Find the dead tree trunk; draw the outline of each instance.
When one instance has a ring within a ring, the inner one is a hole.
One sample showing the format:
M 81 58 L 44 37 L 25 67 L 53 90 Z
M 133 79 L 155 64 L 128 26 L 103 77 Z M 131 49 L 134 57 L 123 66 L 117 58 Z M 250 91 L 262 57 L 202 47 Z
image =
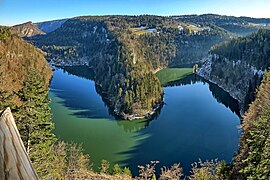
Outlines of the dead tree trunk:
M 39 179 L 33 167 L 25 148 L 12 115 L 10 108 L 8 108 L 0 114 L 0 171 L 0 180 L 37 180 Z

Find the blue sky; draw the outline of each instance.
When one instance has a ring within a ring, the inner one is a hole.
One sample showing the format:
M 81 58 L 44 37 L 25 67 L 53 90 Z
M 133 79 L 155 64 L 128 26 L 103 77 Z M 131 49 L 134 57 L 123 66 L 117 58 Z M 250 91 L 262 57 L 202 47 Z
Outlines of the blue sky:
M 0 25 L 12 25 L 29 21 L 38 22 L 42 21 L 72 17 L 83 15 L 109 15 L 113 14 L 132 15 L 148 14 L 161 15 L 172 15 L 195 14 L 213 13 L 217 14 L 226 15 L 260 17 L 265 17 L 270 18 L 270 0 L 0 0 Z

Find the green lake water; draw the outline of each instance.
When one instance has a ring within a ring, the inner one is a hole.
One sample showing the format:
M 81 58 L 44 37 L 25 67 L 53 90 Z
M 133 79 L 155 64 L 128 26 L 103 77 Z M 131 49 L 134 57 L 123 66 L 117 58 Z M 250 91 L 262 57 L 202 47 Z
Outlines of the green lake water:
M 112 116 L 103 101 L 100 95 L 96 92 L 95 82 L 91 80 L 91 70 L 81 67 L 69 69 L 70 74 L 60 69 L 56 69 L 51 83 L 49 96 L 52 100 L 51 105 L 55 127 L 54 133 L 61 140 L 82 144 L 84 151 L 90 155 L 90 159 L 94 164 L 96 170 L 102 159 L 108 160 L 111 164 L 118 163 L 123 166 L 129 166 L 134 174 L 138 173 L 137 166 L 146 164 L 153 160 L 160 160 L 157 170 L 163 166 L 169 166 L 175 163 L 180 163 L 186 174 L 190 171 L 190 164 L 198 160 L 217 159 L 231 161 L 239 143 L 240 131 L 239 127 L 240 123 L 237 101 L 233 99 L 225 92 L 214 84 L 205 81 L 193 75 L 189 75 L 183 79 L 167 84 L 168 86 L 164 87 L 165 95 L 165 103 L 156 117 L 151 120 L 122 121 Z

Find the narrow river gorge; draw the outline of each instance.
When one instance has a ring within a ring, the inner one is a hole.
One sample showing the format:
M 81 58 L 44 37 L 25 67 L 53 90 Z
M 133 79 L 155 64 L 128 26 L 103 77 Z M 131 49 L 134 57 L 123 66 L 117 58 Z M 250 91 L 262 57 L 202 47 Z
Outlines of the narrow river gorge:
M 96 91 L 95 84 L 91 76 L 92 70 L 81 67 L 74 67 L 70 70 L 66 71 L 62 69 L 56 68 L 54 72 L 49 94 L 52 101 L 50 105 L 52 110 L 55 127 L 54 133 L 61 140 L 82 144 L 84 151 L 90 155 L 90 159 L 94 164 L 94 168 L 97 169 L 102 159 L 108 160 L 111 164 L 118 163 L 123 166 L 129 166 L 133 174 L 137 175 L 138 171 L 137 166 L 146 164 L 152 160 L 156 160 L 160 161 L 157 167 L 157 171 L 163 166 L 169 166 L 175 163 L 180 163 L 186 174 L 190 171 L 191 164 L 201 159 L 204 160 L 214 159 L 225 160 L 230 163 L 234 154 L 238 149 L 239 139 L 241 132 L 240 125 L 239 110 L 237 105 L 237 101 L 232 98 L 224 91 L 217 86 L 202 79 L 194 75 L 190 75 L 182 79 L 173 82 L 164 88 L 165 96 L 164 105 L 152 120 L 143 120 L 123 121 L 111 115 L 101 96 Z

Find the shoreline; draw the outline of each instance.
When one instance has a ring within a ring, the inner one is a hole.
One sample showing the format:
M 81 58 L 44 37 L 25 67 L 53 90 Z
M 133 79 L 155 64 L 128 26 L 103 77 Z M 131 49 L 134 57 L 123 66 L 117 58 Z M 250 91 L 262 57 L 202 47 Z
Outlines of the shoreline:
M 147 119 L 147 120 L 151 119 L 157 114 L 158 110 L 160 110 L 164 104 L 164 95 L 162 95 L 162 101 L 154 105 L 151 111 L 149 111 L 146 113 L 142 115 L 134 114 L 127 114 L 123 112 L 118 112 L 112 104 L 109 98 L 108 99 L 109 95 L 102 91 L 102 85 L 97 83 L 98 82 L 94 81 L 96 85 L 98 87 L 96 90 L 101 96 L 103 100 L 103 101 L 107 101 L 104 103 L 106 103 L 109 110 L 112 114 L 114 116 L 118 117 L 123 120 L 130 120 L 128 121 L 143 119 Z M 90 68 L 87 64 L 83 63 L 82 65 L 81 63 L 75 64 L 69 63 L 65 63 L 62 61 L 61 61 L 58 63 L 51 61 L 48 63 L 54 70 L 54 67 L 61 68 L 61 69 L 66 66 L 66 67 L 79 66 L 87 66 Z
M 117 116 L 124 120 L 130 120 L 128 121 L 136 120 L 145 119 L 149 120 L 153 118 L 158 112 L 158 110 L 160 110 L 164 104 L 164 99 L 163 101 L 155 105 L 157 106 L 153 108 L 152 111 L 150 111 L 144 114 L 145 115 L 130 114 L 126 114 L 122 112 L 123 113 L 118 113 L 114 111 Z

